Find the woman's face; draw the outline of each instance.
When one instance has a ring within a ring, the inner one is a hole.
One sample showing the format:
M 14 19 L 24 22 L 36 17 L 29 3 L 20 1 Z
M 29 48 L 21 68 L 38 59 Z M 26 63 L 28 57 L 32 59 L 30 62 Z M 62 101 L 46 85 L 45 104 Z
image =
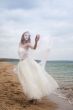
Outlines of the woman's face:
M 25 40 L 28 40 L 30 36 L 30 35 L 27 31 L 24 35 Z

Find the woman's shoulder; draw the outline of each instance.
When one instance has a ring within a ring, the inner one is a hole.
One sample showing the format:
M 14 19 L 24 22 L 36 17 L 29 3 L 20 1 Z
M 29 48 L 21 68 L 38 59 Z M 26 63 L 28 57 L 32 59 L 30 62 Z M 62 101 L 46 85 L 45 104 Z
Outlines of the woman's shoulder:
M 19 47 L 23 46 L 22 45 L 19 41 Z
M 20 42 L 19 44 L 19 48 L 23 48 L 23 46 Z
M 18 50 L 19 51 L 23 50 L 24 49 L 21 43 L 19 43 Z

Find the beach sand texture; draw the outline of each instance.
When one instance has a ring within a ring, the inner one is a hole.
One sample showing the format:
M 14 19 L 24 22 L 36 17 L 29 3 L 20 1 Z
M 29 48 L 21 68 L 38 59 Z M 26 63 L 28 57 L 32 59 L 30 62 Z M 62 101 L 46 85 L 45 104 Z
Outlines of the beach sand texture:
M 35 105 L 36 104 L 32 104 L 28 102 L 27 98 L 23 92 L 23 91 L 18 79 L 17 80 L 17 75 L 15 74 L 11 71 L 12 69 L 15 65 L 11 64 L 7 62 L 0 62 L 0 110 L 63 110 L 63 107 L 64 109 L 65 110 L 73 110 L 72 106 L 65 102 L 65 107 L 62 106 L 64 106 L 64 103 L 61 103 L 65 100 L 61 100 L 61 99 L 54 96 L 48 100 L 46 99 L 44 99 L 40 102 Z M 65 109 L 65 108 L 67 105 L 68 107 Z

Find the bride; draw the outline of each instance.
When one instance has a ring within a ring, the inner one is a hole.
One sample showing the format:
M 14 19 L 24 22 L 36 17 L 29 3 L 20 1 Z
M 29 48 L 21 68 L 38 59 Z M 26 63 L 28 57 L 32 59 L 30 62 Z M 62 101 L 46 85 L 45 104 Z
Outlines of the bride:
M 17 65 L 17 73 L 18 73 L 17 75 L 20 82 L 22 86 L 24 92 L 27 97 L 28 98 L 30 102 L 34 102 L 35 104 L 39 99 L 40 101 L 43 97 L 47 97 L 48 99 L 48 96 L 52 93 L 58 88 L 58 85 L 54 78 L 46 72 L 44 68 L 42 68 L 40 64 L 39 64 L 31 58 L 30 57 L 28 53 L 29 49 L 36 49 L 37 47 L 38 42 L 40 38 L 40 35 L 37 34 L 35 38 L 35 42 L 34 46 L 32 46 L 31 41 L 30 33 L 27 31 L 23 33 L 21 39 L 20 43 L 19 44 L 18 52 L 20 59 L 20 60 Z

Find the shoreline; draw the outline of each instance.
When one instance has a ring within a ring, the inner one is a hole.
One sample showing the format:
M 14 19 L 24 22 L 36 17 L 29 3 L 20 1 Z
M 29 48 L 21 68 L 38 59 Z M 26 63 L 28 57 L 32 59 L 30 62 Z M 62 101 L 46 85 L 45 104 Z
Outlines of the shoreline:
M 42 100 L 39 104 L 35 105 L 28 103 L 27 104 L 27 100 L 26 102 L 27 98 L 24 94 L 22 90 L 21 86 L 17 78 L 16 74 L 13 74 L 11 70 L 12 70 L 12 69 L 15 65 L 8 62 L 0 62 L 0 109 L 4 110 L 6 109 L 13 110 L 17 109 L 18 110 L 25 110 L 23 109 L 28 110 L 26 109 L 31 110 L 35 109 L 40 110 L 73 110 L 73 106 L 72 105 L 68 103 L 68 101 L 56 96 L 57 95 L 51 95 L 49 96 L 49 100 Z M 65 88 L 61 88 L 63 91 L 64 92 L 66 91 L 68 93 L 69 88 Z M 64 91 L 63 89 L 64 89 L 66 90 Z M 71 92 L 70 95 L 72 94 Z

